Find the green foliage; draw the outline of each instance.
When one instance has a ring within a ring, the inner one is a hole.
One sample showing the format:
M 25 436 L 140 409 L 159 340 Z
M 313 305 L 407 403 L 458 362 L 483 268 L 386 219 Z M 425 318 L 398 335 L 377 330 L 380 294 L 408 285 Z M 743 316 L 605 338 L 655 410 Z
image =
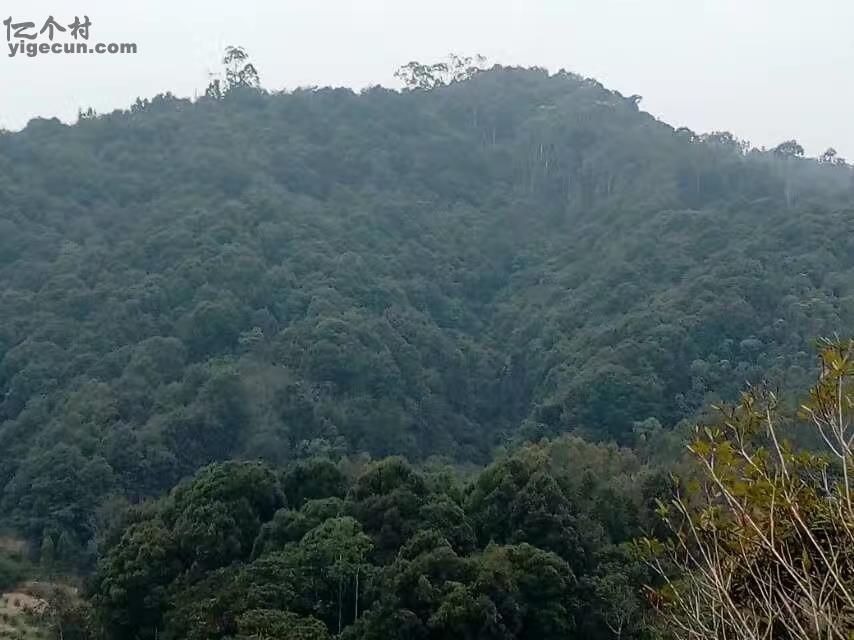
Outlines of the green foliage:
M 225 80 L 214 77 L 206 89 L 205 96 L 212 99 L 221 99 L 231 92 L 245 90 L 258 90 L 260 86 L 260 80 L 258 70 L 249 60 L 249 55 L 243 47 L 227 46 L 225 51 L 222 63 L 225 69 Z
M 291 465 L 288 469 L 282 481 L 283 490 L 287 498 L 288 504 L 296 508 L 302 507 L 305 501 L 328 498 L 343 498 L 347 488 L 347 481 L 343 473 L 334 463 L 327 459 L 314 459 Z
M 0 551 L 0 592 L 13 588 L 20 582 L 31 575 L 32 569 L 24 559 Z
M 568 564 L 556 555 L 526 544 L 516 546 L 500 547 L 488 546 L 481 559 L 477 581 L 479 589 L 484 590 L 495 603 L 500 614 L 513 637 L 533 640 L 537 638 L 560 638 L 571 637 L 575 631 L 578 604 L 576 578 Z
M 390 458 L 371 465 L 357 481 L 348 505 L 348 512 L 364 524 L 366 531 L 373 537 L 377 550 L 387 556 L 395 551 L 412 535 L 420 528 L 420 511 L 426 499 L 428 491 L 425 479 L 400 458 Z
M 637 101 L 568 72 L 484 66 L 478 59 L 455 58 L 435 69 L 430 91 L 309 89 L 271 94 L 259 90 L 243 49 L 227 53 L 228 89 L 193 102 L 166 94 L 69 126 L 37 118 L 22 132 L 0 136 L 0 514 L 40 545 L 44 531 L 67 531 L 85 551 L 92 533 L 89 522 L 98 504 L 115 491 L 134 501 L 159 495 L 212 461 L 259 458 L 277 464 L 357 453 L 484 464 L 494 447 L 572 432 L 629 445 L 647 435 L 636 424 L 660 424 L 664 434 L 711 401 L 737 398 L 741 382 L 766 376 L 795 388 L 809 376 L 809 339 L 853 326 L 854 304 L 850 167 L 836 158 L 811 161 L 789 142 L 772 152 L 752 150 L 727 133 L 701 135 L 671 128 L 638 110 Z
M 719 421 L 699 429 L 690 447 L 698 467 L 673 501 L 659 503 L 659 513 L 672 534 L 662 540 L 644 538 L 637 543 L 642 555 L 657 574 L 660 589 L 651 592 L 666 624 L 676 638 L 767 637 L 850 639 L 854 626 L 854 553 L 854 510 L 850 480 L 854 459 L 854 340 L 821 342 L 821 374 L 802 410 L 797 429 L 817 431 L 821 450 L 798 450 L 785 437 L 787 418 L 776 394 L 760 386 L 747 390 L 737 406 L 721 408 Z
M 608 637 L 606 592 L 629 596 L 639 592 L 642 579 L 633 562 L 605 537 L 609 524 L 599 522 L 597 496 L 643 506 L 643 483 L 627 483 L 611 467 L 618 467 L 636 479 L 652 476 L 628 452 L 568 438 L 523 449 L 482 472 L 468 485 L 442 471 L 420 472 L 400 458 L 378 460 L 343 485 L 312 485 L 312 479 L 339 478 L 340 467 L 328 461 L 297 462 L 277 474 L 256 463 L 225 463 L 204 468 L 155 504 L 134 509 L 122 536 L 108 545 L 88 589 L 102 630 L 117 640 L 139 638 L 224 640 L 232 637 L 275 637 L 288 623 L 307 637 L 343 633 L 343 638 L 507 638 L 508 639 Z M 483 494 L 508 470 L 526 464 L 528 480 L 507 490 L 511 527 L 503 527 L 483 514 L 490 512 Z M 309 486 L 334 486 L 344 497 L 308 498 L 297 508 L 283 505 L 282 493 L 293 495 L 294 478 L 306 479 Z M 645 627 L 639 609 L 629 609 L 625 638 L 636 637 Z M 614 527 L 636 537 L 642 529 L 636 515 Z M 603 479 L 598 484 L 582 471 L 584 497 L 573 489 L 579 466 Z M 581 616 L 582 610 L 597 612 L 595 616 Z M 597 535 L 583 533 L 581 523 Z
M 567 72 L 501 67 L 466 58 L 401 69 L 408 91 L 307 89 L 271 94 L 262 90 L 244 49 L 228 49 L 225 79 L 195 102 L 164 94 L 107 115 L 89 114 L 73 127 L 37 118 L 22 132 L 0 136 L 0 519 L 29 538 L 47 572 L 97 566 L 90 589 L 98 623 L 112 639 L 271 637 L 286 632 L 307 637 L 430 638 L 637 637 L 646 632 L 636 595 L 645 574 L 620 546 L 656 524 L 649 507 L 668 494 L 660 472 L 644 464 L 678 457 L 680 429 L 709 403 L 737 399 L 742 382 L 770 378 L 786 390 L 806 384 L 810 339 L 854 328 L 853 171 L 830 151 L 814 162 L 794 140 L 769 151 L 753 149 L 724 131 L 700 135 L 664 124 L 638 109 L 639 101 Z M 469 465 L 469 478 L 448 471 L 454 465 Z
M 65 444 L 58 444 L 34 456 L 29 465 L 6 485 L 2 504 L 10 519 L 23 532 L 38 540 L 49 532 L 52 538 L 51 559 L 74 560 L 69 554 L 63 554 L 84 544 L 93 534 L 90 517 L 101 499 L 107 494 L 113 483 L 113 471 L 103 458 L 97 456 L 87 460 L 78 447 Z
M 414 61 L 410 62 L 397 70 L 394 75 L 403 82 L 406 88 L 411 90 L 416 89 L 428 90 L 437 88 L 453 82 L 459 82 L 469 79 L 475 74 L 481 71 L 486 62 L 486 58 L 480 55 L 472 57 L 468 56 L 461 57 L 455 54 L 450 54 L 446 62 L 441 62 L 428 65 Z
M 285 638 L 292 640 L 327 640 L 329 635 L 322 623 L 312 618 L 304 618 L 289 612 L 259 609 L 249 611 L 238 618 L 238 627 L 239 631 L 238 640 L 278 640 Z
M 169 530 L 159 520 L 149 520 L 131 525 L 124 533 L 118 544 L 100 561 L 98 571 L 93 580 L 93 602 L 98 612 L 100 623 L 107 633 L 119 637 L 155 638 L 162 625 L 162 616 L 169 603 L 167 588 L 180 574 L 182 565 L 177 552 L 177 543 Z
M 44 600 L 44 610 L 36 616 L 40 627 L 45 628 L 51 639 L 64 640 L 89 640 L 97 634 L 97 629 L 94 624 L 91 605 L 77 595 L 76 591 L 66 585 L 51 585 L 46 587 L 40 585 L 36 590 L 38 596 Z

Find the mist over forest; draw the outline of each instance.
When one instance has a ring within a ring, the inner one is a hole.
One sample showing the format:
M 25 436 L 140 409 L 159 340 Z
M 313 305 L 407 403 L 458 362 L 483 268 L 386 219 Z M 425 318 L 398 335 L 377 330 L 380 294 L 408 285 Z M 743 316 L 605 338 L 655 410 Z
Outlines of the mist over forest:
M 0 530 L 0 592 L 34 579 L 48 608 L 31 631 L 49 637 L 130 640 L 285 639 L 648 639 L 687 636 L 659 621 L 661 574 L 638 550 L 640 539 L 680 540 L 660 511 L 697 471 L 690 458 L 740 450 L 709 430 L 707 448 L 692 443 L 693 426 L 720 420 L 714 406 L 735 406 L 720 431 L 769 444 L 764 427 L 734 428 L 767 404 L 797 451 L 817 451 L 822 439 L 805 425 L 825 418 L 821 381 L 839 375 L 840 423 L 826 432 L 847 434 L 854 349 L 843 339 L 854 334 L 854 169 L 832 149 L 812 159 L 794 139 L 760 150 L 727 133 L 676 129 L 645 112 L 641 96 L 628 96 L 571 72 L 494 65 L 474 57 L 401 68 L 404 90 L 324 88 L 266 92 L 243 50 L 232 49 L 226 74 L 195 101 L 162 94 L 111 113 L 83 112 L 75 125 L 34 118 L 22 132 L 0 132 Z M 843 598 L 823 613 L 815 636 L 757 623 L 758 632 L 689 637 L 841 638 L 854 624 L 854 604 Z M 804 467 L 824 469 L 826 494 L 852 461 L 843 450 L 833 464 Z M 839 585 L 854 585 L 854 559 L 849 549 L 834 561 Z M 750 513 L 768 504 L 720 476 Z M 0 608 L 0 636 L 14 626 Z M 745 462 L 766 461 L 744 444 Z M 665 572 L 683 570 L 677 552 Z

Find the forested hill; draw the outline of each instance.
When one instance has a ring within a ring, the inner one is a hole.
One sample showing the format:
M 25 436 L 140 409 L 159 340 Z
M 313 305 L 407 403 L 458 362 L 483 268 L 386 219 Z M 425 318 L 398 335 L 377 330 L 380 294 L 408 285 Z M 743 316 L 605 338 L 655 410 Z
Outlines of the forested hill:
M 33 120 L 23 132 L 0 135 L 0 517 L 37 539 L 48 526 L 88 540 L 95 505 L 112 492 L 135 498 L 159 494 L 210 460 L 261 457 L 273 463 L 352 452 L 484 463 L 495 446 L 569 431 L 630 445 L 638 432 L 670 428 L 714 398 L 735 396 L 744 381 L 770 374 L 783 384 L 800 385 L 812 363 L 811 339 L 824 334 L 854 334 L 854 184 L 849 166 L 831 156 L 809 160 L 794 142 L 766 152 L 751 149 L 728 134 L 698 135 L 666 125 L 638 109 L 638 101 L 571 74 L 498 67 L 429 91 L 309 89 L 273 94 L 247 89 L 193 102 L 165 95 L 67 127 L 55 120 Z

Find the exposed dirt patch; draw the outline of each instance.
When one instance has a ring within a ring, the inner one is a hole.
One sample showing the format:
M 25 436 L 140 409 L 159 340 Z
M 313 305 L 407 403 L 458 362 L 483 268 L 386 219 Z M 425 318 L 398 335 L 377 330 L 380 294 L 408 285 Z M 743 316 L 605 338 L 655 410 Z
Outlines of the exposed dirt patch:
M 0 551 L 9 555 L 14 556 L 24 555 L 28 548 L 28 544 L 23 540 L 10 536 L 0 535 Z
M 46 601 L 23 592 L 11 592 L 3 594 L 0 598 L 3 608 L 11 613 L 21 613 L 30 612 L 38 614 L 43 613 L 47 605 Z
M 15 640 L 19 639 L 38 640 L 45 637 L 43 631 L 33 624 L 34 619 L 41 615 L 47 606 L 47 601 L 20 590 L 0 595 L 0 638 Z

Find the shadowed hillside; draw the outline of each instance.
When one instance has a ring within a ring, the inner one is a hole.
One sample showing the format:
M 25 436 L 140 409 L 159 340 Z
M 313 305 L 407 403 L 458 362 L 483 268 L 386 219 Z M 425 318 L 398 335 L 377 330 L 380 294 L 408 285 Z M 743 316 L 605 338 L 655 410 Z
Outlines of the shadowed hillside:
M 849 166 L 831 158 L 810 161 L 794 143 L 769 151 L 751 150 L 731 136 L 675 130 L 638 109 L 638 101 L 571 74 L 499 67 L 430 91 L 315 89 L 276 94 L 247 89 L 192 102 L 165 95 L 67 127 L 54 120 L 33 120 L 23 133 L 0 133 L 0 516 L 39 544 L 47 537 L 71 556 L 83 554 L 96 526 L 92 515 L 105 496 L 154 497 L 210 461 L 259 457 L 273 463 L 359 452 L 484 463 L 495 446 L 567 432 L 632 445 L 638 433 L 671 428 L 716 398 L 734 398 L 744 382 L 764 376 L 800 388 L 812 375 L 814 336 L 854 332 L 854 187 Z

